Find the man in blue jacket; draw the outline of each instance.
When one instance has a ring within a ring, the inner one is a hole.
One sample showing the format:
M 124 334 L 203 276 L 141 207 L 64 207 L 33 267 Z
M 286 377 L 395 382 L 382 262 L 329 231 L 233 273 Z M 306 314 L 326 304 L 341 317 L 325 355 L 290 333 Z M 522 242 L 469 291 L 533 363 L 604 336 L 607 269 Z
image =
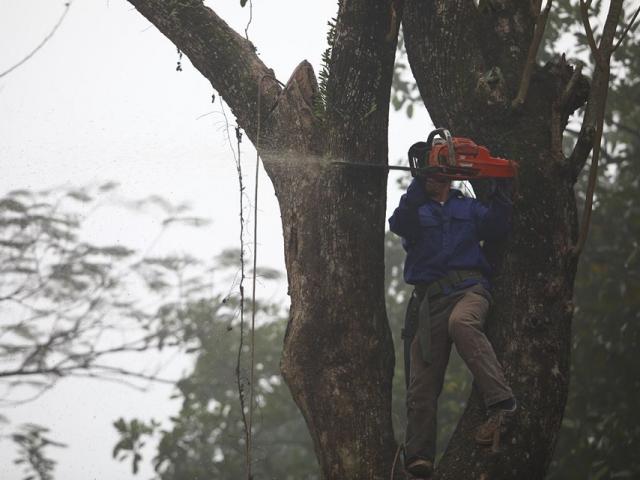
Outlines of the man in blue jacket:
M 389 221 L 391 231 L 402 237 L 402 243 L 407 255 L 404 268 L 404 281 L 415 286 L 409 303 L 403 331 L 407 390 L 407 426 L 405 446 L 405 466 L 408 472 L 420 478 L 428 478 L 432 475 L 436 443 L 436 419 L 437 401 L 441 392 L 452 343 L 472 373 L 489 412 L 489 420 L 478 428 L 475 439 L 479 444 L 490 445 L 495 441 L 505 417 L 516 410 L 516 402 L 492 347 L 483 331 L 484 321 L 492 300 L 489 290 L 490 267 L 483 253 L 480 241 L 503 238 L 509 232 L 511 209 L 510 180 L 497 180 L 487 204 L 463 196 L 460 191 L 451 188 L 448 180 L 432 176 L 414 178 Z

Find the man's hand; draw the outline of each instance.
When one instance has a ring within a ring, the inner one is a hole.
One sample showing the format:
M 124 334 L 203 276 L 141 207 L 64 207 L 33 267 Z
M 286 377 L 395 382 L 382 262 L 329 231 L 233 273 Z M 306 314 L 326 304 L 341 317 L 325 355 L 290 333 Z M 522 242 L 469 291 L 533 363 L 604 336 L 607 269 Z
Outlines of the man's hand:
M 416 208 L 423 204 L 427 201 L 427 196 L 425 191 L 424 182 L 424 178 L 416 177 L 412 181 L 407 190 L 406 195 L 406 200 L 409 205 Z

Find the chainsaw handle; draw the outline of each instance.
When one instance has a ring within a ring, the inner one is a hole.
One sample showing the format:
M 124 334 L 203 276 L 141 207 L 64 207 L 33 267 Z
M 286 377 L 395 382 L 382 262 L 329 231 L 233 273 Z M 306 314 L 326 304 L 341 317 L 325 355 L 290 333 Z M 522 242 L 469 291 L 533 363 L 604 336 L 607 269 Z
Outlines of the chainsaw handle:
M 428 158 L 432 148 L 435 137 L 438 136 L 442 137 L 447 143 L 447 166 L 456 167 L 455 152 L 452 137 L 448 129 L 440 128 L 430 133 L 426 142 L 416 142 L 409 148 L 408 155 L 409 166 L 412 177 L 424 176 L 431 173 L 437 173 L 440 167 L 434 166 L 429 166 Z
M 408 149 L 408 162 L 412 177 L 416 177 L 421 176 L 423 170 L 427 164 L 427 159 L 430 149 L 430 145 L 425 142 L 416 142 Z
M 427 143 L 429 150 L 432 148 L 434 140 L 437 134 L 446 141 L 447 145 L 447 162 L 450 167 L 455 167 L 456 165 L 455 151 L 451 134 L 449 130 L 444 128 L 439 128 L 433 131 L 428 135 Z

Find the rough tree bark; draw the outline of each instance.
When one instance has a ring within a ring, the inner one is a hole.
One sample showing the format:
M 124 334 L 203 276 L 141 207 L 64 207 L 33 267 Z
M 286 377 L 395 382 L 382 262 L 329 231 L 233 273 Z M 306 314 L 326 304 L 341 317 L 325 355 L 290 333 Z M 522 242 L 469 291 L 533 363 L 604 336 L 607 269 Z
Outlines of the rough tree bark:
M 255 53 L 253 45 L 231 29 L 200 0 L 128 0 L 184 53 L 230 106 L 254 144 L 261 133 L 258 148 L 280 203 L 291 308 L 282 361 L 282 373 L 308 425 L 325 479 L 388 479 L 396 446 L 391 425 L 391 385 L 394 363 L 393 348 L 385 310 L 383 245 L 386 197 L 386 173 L 332 166 L 332 159 L 386 165 L 389 98 L 397 33 L 390 3 L 400 11 L 402 2 L 387 0 L 341 0 L 327 83 L 326 112 L 321 117 L 313 113 L 318 87 L 311 65 L 302 61 L 283 89 Z M 436 125 L 489 146 L 494 153 L 520 160 L 521 171 L 514 229 L 510 242 L 495 249 L 500 276 L 496 284 L 497 305 L 488 330 L 521 404 L 518 430 L 501 456 L 492 456 L 472 445 L 470 431 L 481 420 L 478 398 L 473 395 L 439 469 L 439 478 L 542 478 L 550 461 L 567 394 L 572 289 L 577 260 L 570 253 L 576 235 L 577 221 L 573 187 L 577 162 L 568 162 L 558 145 L 569 114 L 585 101 L 588 88 L 582 80 L 566 91 L 573 71 L 563 60 L 536 72 L 522 108 L 514 112 L 509 106 L 517 91 L 534 24 L 530 0 L 491 2 L 498 12 L 482 15 L 470 0 L 407 1 L 403 20 L 410 62 L 424 101 Z M 565 90 L 567 101 L 556 103 Z
M 517 108 L 512 108 L 512 100 L 516 97 L 540 5 L 535 10 L 531 1 L 492 1 L 490 10 L 480 11 L 469 1 L 436 1 L 406 0 L 403 22 L 408 57 L 422 96 L 436 126 L 449 128 L 457 135 L 471 137 L 501 156 L 518 160 L 520 168 L 513 227 L 509 242 L 491 249 L 498 276 L 494 284 L 495 306 L 488 324 L 488 333 L 519 403 L 520 408 L 515 427 L 497 456 L 471 442 L 473 429 L 482 421 L 483 406 L 479 395 L 474 391 L 438 469 L 437 478 L 543 479 L 550 463 L 566 402 L 568 387 L 573 288 L 577 262 L 575 251 L 578 223 L 573 187 L 590 149 L 590 139 L 595 123 L 589 106 L 576 154 L 567 159 L 562 150 L 562 135 L 570 115 L 588 99 L 589 83 L 561 57 L 534 71 L 525 102 Z M 603 38 L 613 38 L 622 2 L 613 1 Z M 608 76 L 608 69 L 594 76 L 594 86 Z

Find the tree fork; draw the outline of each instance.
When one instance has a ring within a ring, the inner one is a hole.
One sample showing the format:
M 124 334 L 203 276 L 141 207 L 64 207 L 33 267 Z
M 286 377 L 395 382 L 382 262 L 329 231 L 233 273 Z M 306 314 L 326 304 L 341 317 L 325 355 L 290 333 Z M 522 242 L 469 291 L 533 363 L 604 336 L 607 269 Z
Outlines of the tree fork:
M 391 382 L 394 364 L 393 347 L 384 305 L 384 233 L 386 198 L 386 175 L 376 171 L 361 176 L 330 166 L 333 159 L 387 164 L 388 107 L 397 38 L 388 38 L 392 12 L 388 0 L 355 0 L 340 3 L 335 41 L 330 62 L 326 116 L 321 122 L 312 115 L 313 96 L 318 92 L 315 77 L 309 65 L 302 62 L 282 91 L 276 82 L 266 82 L 261 90 L 261 154 L 281 207 L 291 308 L 282 361 L 283 374 L 308 424 L 324 477 L 330 479 L 388 479 L 396 446 L 391 425 Z M 256 93 L 261 79 L 270 71 L 255 54 L 253 46 L 228 26 L 199 0 L 164 2 L 157 0 L 131 0 L 132 4 L 184 52 L 231 107 L 239 123 L 254 143 L 257 135 Z

